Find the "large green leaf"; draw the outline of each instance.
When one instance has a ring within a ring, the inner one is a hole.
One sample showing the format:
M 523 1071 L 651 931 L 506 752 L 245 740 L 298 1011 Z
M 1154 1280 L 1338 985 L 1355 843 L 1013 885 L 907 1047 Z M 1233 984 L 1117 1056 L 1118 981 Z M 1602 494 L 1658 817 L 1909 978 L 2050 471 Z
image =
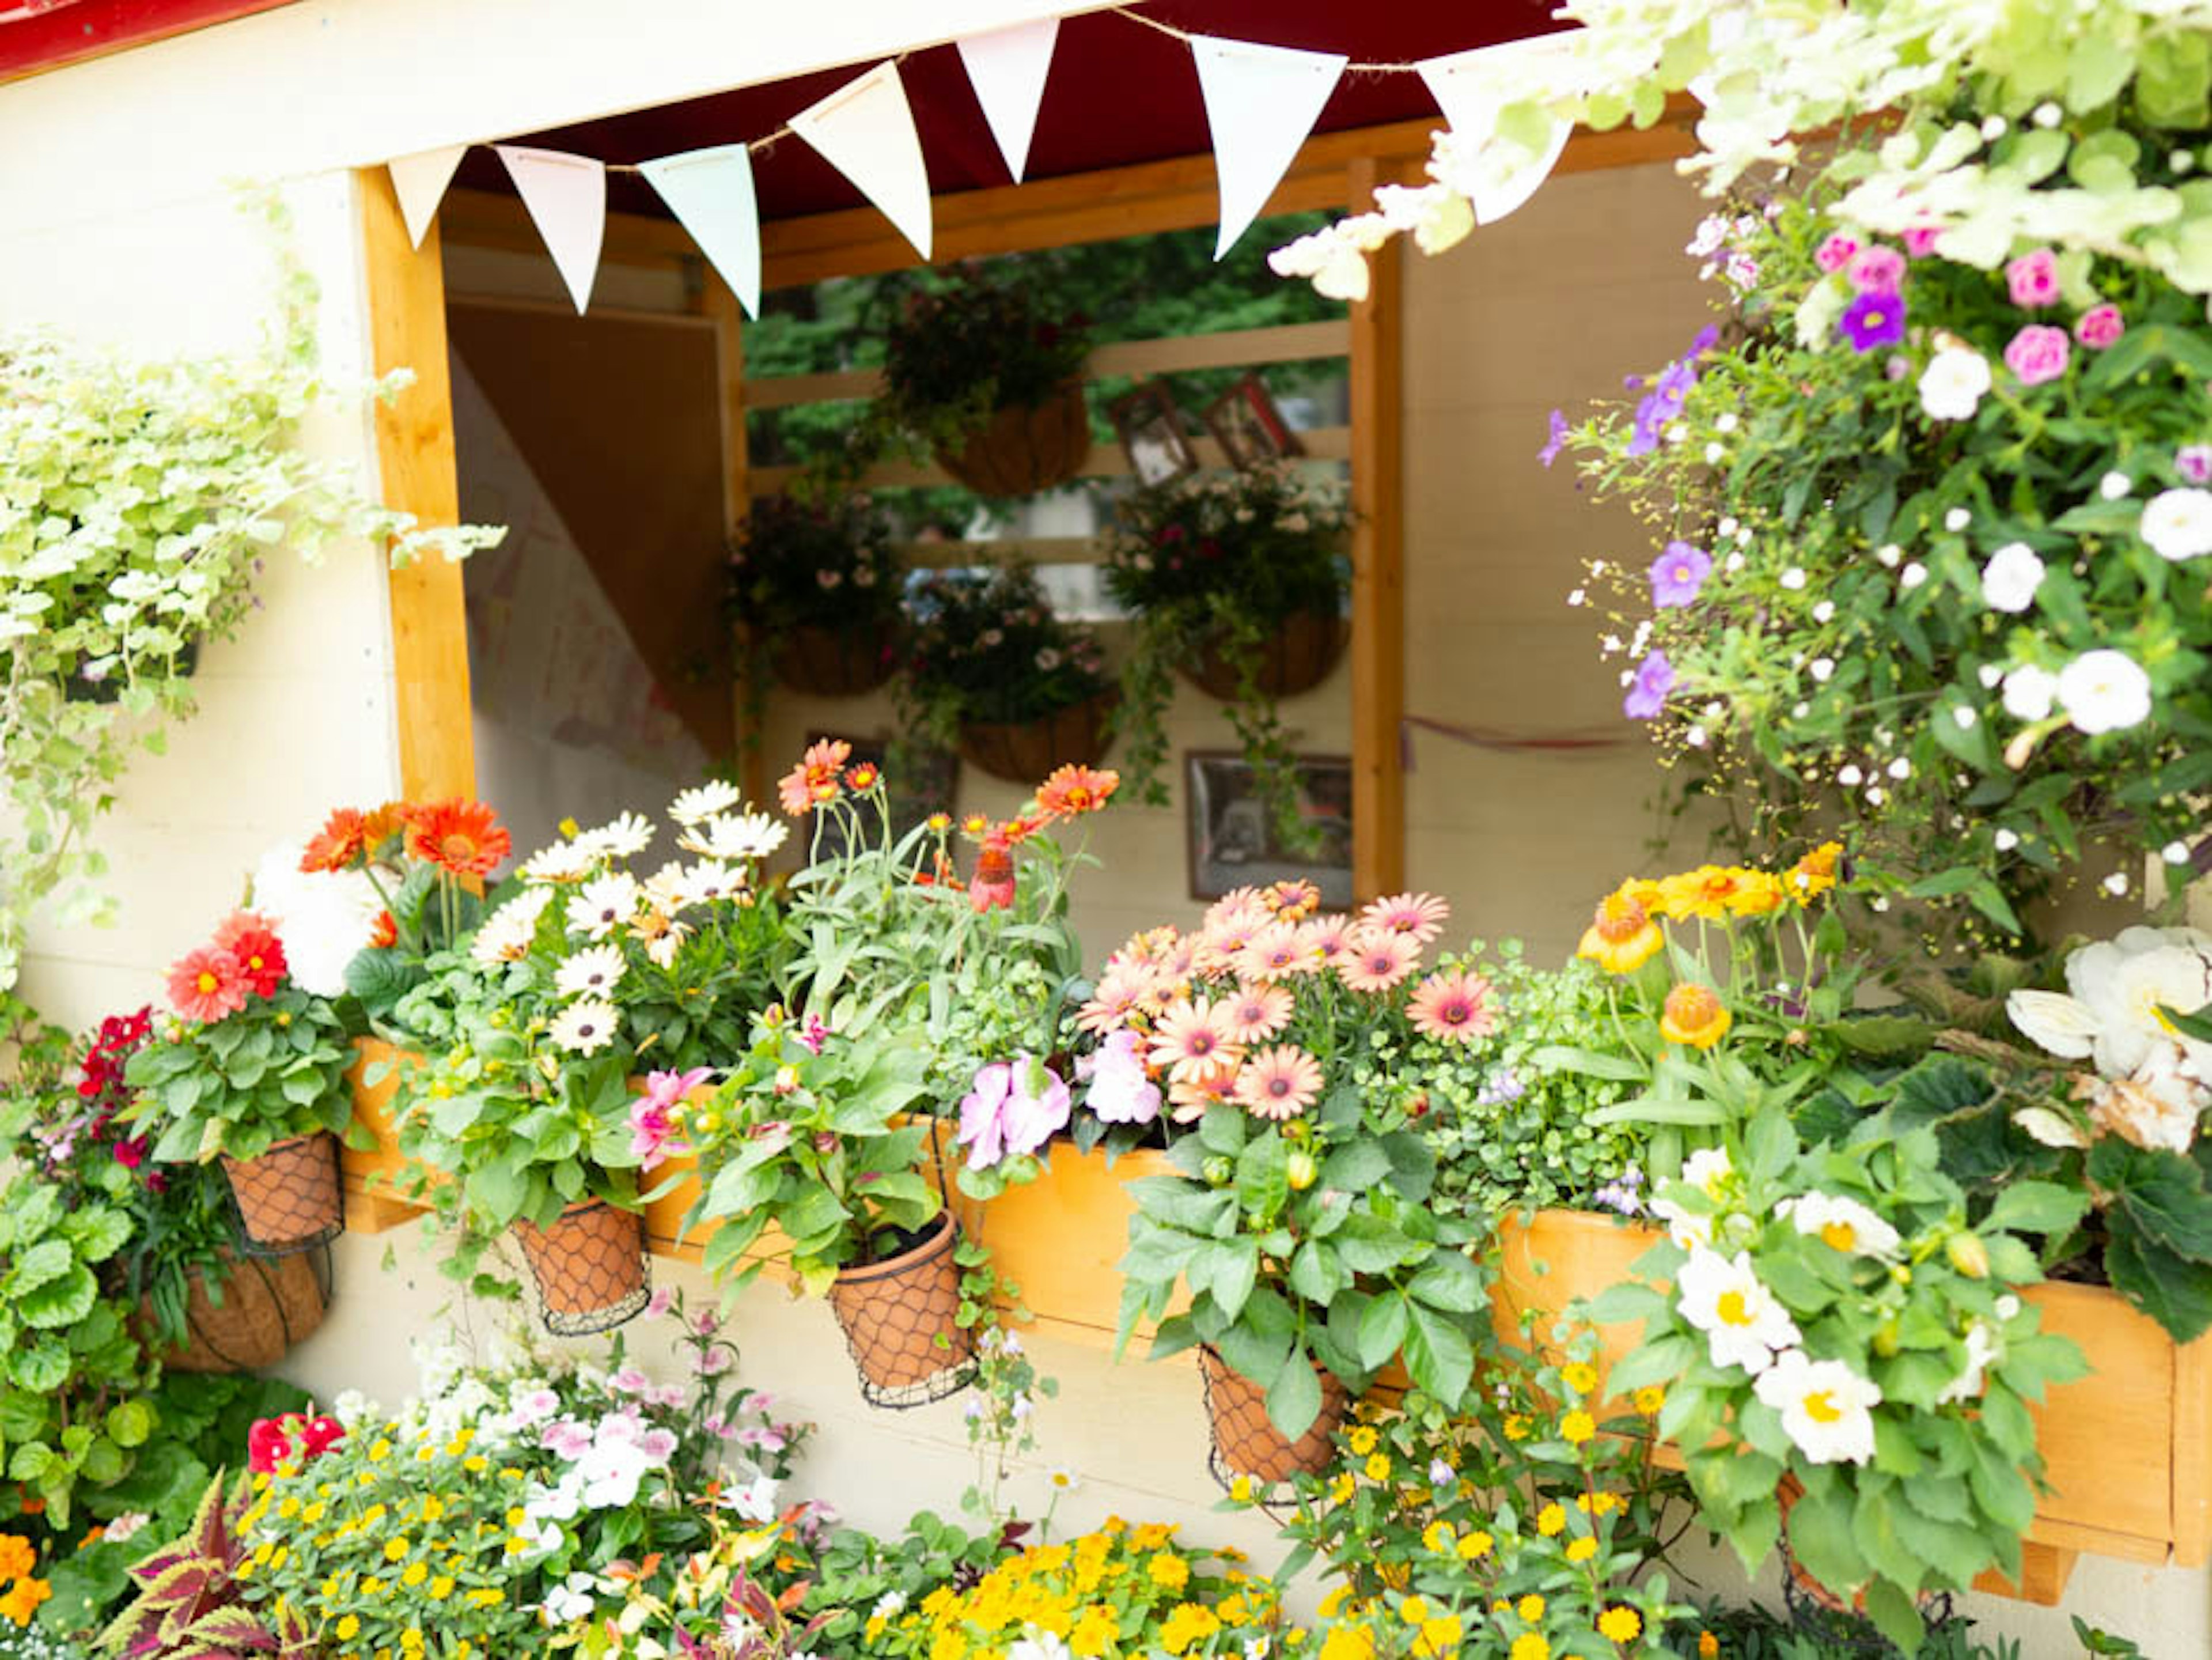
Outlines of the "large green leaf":
M 40 1241 L 15 1260 L 9 1288 L 18 1295 L 30 1292 L 62 1277 L 77 1260 L 65 1239 L 51 1237 Z
M 1417 1385 L 1449 1412 L 1456 1411 L 1463 1402 L 1473 1375 L 1473 1350 L 1467 1335 L 1447 1316 L 1417 1304 L 1407 1304 L 1411 1322 L 1403 1344 L 1407 1369 Z
M 1294 1441 L 1304 1436 L 1319 1416 L 1322 1398 L 1322 1384 L 1310 1360 L 1302 1349 L 1293 1347 L 1278 1371 L 1266 1396 L 1269 1418 L 1285 1438 Z
M 2108 1218 L 2111 1231 L 2105 1251 L 2105 1267 L 2114 1288 L 2154 1319 L 2178 1342 L 2191 1342 L 2212 1328 L 2212 1275 L 2155 1240 L 2145 1237 L 2130 1218 L 2116 1213 Z
M 97 1296 L 97 1284 L 90 1270 L 82 1263 L 72 1262 L 64 1274 L 20 1298 L 15 1306 L 18 1317 L 30 1326 L 51 1329 L 71 1325 L 83 1318 L 91 1310 Z

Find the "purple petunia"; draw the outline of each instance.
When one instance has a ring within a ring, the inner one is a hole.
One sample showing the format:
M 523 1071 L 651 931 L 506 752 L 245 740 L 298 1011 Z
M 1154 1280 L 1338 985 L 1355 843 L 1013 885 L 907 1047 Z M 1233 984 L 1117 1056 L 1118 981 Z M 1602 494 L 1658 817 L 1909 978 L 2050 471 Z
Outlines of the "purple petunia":
M 1900 295 L 1866 292 L 1856 295 L 1838 319 L 1838 331 L 1860 354 L 1899 343 L 1904 338 L 1906 304 Z
M 1650 383 L 1650 389 L 1638 404 L 1634 415 L 1632 437 L 1625 453 L 1632 456 L 1647 454 L 1656 449 L 1664 429 L 1678 417 L 1698 377 L 1694 365 L 1698 358 L 1716 346 L 1719 337 L 1717 327 L 1708 325 L 1698 331 L 1681 359 L 1668 364 Z M 1626 383 L 1634 391 L 1642 382 L 1632 376 Z
M 2176 470 L 2185 481 L 2197 484 L 2212 483 L 2212 446 L 2196 444 L 2181 447 L 2175 453 Z
M 1675 684 L 1675 671 L 1663 652 L 1655 650 L 1646 656 L 1635 672 L 1632 685 L 1623 704 L 1623 714 L 1630 719 L 1646 721 L 1655 719 L 1662 712 L 1667 696 Z
M 1555 408 L 1549 415 L 1548 441 L 1538 453 L 1539 461 L 1548 469 L 1552 465 L 1568 440 L 1568 427 L 1563 411 Z
M 1681 540 L 1670 541 L 1648 569 L 1654 608 L 1676 608 L 1686 606 L 1695 599 L 1713 564 L 1711 555 Z

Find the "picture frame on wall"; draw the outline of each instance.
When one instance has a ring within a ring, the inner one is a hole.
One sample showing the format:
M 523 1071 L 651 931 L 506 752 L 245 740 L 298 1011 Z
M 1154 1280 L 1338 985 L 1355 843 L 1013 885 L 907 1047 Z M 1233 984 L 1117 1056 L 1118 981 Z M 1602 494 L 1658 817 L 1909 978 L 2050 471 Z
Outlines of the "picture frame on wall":
M 1146 487 L 1164 484 L 1199 470 L 1199 459 L 1183 429 L 1181 415 L 1166 385 L 1156 380 L 1141 384 L 1109 404 L 1109 413 L 1136 478 Z
M 1185 806 L 1189 894 L 1195 900 L 1212 900 L 1241 885 L 1262 886 L 1283 879 L 1304 878 L 1316 883 L 1324 909 L 1348 909 L 1352 903 L 1352 775 L 1349 757 L 1337 756 L 1295 757 L 1300 813 L 1319 836 L 1319 847 L 1310 855 L 1284 848 L 1267 803 L 1254 793 L 1252 769 L 1239 751 L 1192 751 L 1185 753 Z
M 1257 373 L 1247 373 L 1203 412 L 1203 421 L 1231 465 L 1240 469 L 1249 469 L 1304 453 L 1295 432 L 1288 426 L 1263 380 Z

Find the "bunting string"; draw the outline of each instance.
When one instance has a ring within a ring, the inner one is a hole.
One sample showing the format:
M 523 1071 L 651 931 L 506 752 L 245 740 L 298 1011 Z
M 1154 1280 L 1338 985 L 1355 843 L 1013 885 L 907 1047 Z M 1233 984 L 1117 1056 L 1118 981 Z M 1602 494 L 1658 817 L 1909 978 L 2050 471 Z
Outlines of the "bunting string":
M 1191 46 L 1214 38 L 1187 31 L 1125 7 L 1110 7 L 1106 15 L 1120 17 Z M 1350 60 L 1344 66 L 1345 74 L 1376 76 L 1415 75 L 1420 73 L 1421 64 L 1413 62 L 1370 62 Z

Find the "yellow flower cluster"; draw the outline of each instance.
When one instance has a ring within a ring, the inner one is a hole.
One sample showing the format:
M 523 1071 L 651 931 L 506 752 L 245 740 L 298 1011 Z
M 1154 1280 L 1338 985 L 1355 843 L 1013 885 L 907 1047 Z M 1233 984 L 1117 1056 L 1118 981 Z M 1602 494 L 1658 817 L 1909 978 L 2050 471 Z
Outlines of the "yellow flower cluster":
M 1632 972 L 1660 951 L 1665 942 L 1658 921 L 1719 921 L 1770 915 L 1791 904 L 1806 905 L 1835 886 L 1842 851 L 1839 842 L 1824 843 L 1779 873 L 1714 864 L 1656 879 L 1632 877 L 1601 901 L 1577 948 L 1577 955 L 1616 975 Z
M 0 1594 L 0 1615 L 18 1627 L 27 1627 L 40 1606 L 52 1596 L 50 1583 L 35 1577 L 36 1551 L 25 1536 L 11 1534 L 0 1534 L 0 1580 L 12 1581 L 5 1594 Z
M 1176 1545 L 1174 1527 L 1156 1523 L 1135 1526 L 1112 1517 L 1100 1529 L 1065 1543 L 1035 1546 L 1007 1559 L 964 1591 L 942 1585 L 895 1620 L 868 1622 L 866 1653 L 919 1660 L 1000 1660 L 1018 1643 L 1042 1633 L 1057 1639 L 1077 1660 L 1121 1660 L 1162 1652 L 1176 1657 L 1212 1655 L 1275 1627 L 1279 1609 L 1273 1587 L 1231 1565 L 1218 1573 L 1206 1570 L 1206 1558 Z

